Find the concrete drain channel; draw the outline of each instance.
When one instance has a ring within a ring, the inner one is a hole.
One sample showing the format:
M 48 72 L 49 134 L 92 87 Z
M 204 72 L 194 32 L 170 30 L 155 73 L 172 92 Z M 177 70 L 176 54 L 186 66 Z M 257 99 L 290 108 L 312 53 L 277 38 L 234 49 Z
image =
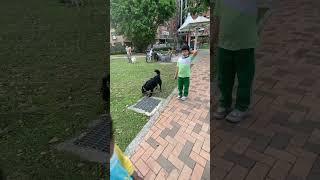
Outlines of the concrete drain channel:
M 75 141 L 74 144 L 82 147 L 91 148 L 95 149 L 99 151 L 106 152 L 109 147 L 109 143 L 107 143 L 107 129 L 108 127 L 106 122 L 104 120 L 97 125 L 83 137 Z
M 107 153 L 108 153 L 110 138 L 110 125 L 111 124 L 107 123 L 106 117 L 102 116 L 102 118 L 93 122 L 89 127 L 86 133 L 82 133 L 77 137 L 66 141 L 57 145 L 56 148 L 61 151 L 65 151 L 70 152 L 79 156 L 83 159 L 94 162 L 104 163 L 108 163 L 107 158 L 108 157 L 109 157 Z
M 56 148 L 61 151 L 66 151 L 70 152 L 79 156 L 83 159 L 90 161 L 102 163 L 108 163 L 107 159 L 108 155 L 107 153 L 109 148 L 110 136 L 108 136 L 111 127 L 107 122 L 106 116 L 103 116 L 97 120 L 90 125 L 86 133 L 82 133 L 77 137 L 66 141 L 57 145 Z M 141 99 L 135 104 L 128 108 L 139 113 L 142 113 L 148 116 L 152 116 L 162 104 L 164 100 L 160 98 L 154 97 L 145 97 Z
M 160 98 L 156 97 L 145 97 L 141 99 L 137 102 L 137 103 L 129 107 L 128 109 L 132 110 L 136 112 L 144 114 L 148 116 L 152 116 L 161 105 L 162 104 L 164 100 Z

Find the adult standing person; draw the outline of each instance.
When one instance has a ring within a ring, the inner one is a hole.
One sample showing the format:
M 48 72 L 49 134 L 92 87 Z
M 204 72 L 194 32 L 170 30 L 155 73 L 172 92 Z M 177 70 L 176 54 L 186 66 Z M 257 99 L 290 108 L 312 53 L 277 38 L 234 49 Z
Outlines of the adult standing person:
M 130 63 L 132 63 L 131 57 L 132 55 L 132 50 L 130 46 L 126 46 L 126 50 L 129 64 Z
M 221 94 L 219 100 L 219 105 L 213 115 L 217 119 L 225 119 L 231 122 L 238 122 L 244 119 L 248 113 L 248 109 L 251 102 L 251 97 L 252 87 L 255 71 L 255 49 L 258 43 L 258 9 L 256 0 L 238 1 L 240 0 L 216 0 L 215 8 L 213 13 L 218 19 L 218 27 L 219 31 L 218 38 L 217 57 L 218 85 Z M 235 107 L 233 110 L 231 109 L 232 101 L 232 95 L 235 78 L 237 75 L 238 82 L 238 86 Z

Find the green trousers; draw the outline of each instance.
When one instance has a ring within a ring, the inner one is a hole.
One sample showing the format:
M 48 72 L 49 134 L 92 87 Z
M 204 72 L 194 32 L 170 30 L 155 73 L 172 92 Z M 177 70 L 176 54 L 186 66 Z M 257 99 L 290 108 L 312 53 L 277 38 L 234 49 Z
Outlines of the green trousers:
M 238 80 L 238 84 L 236 100 L 235 108 L 241 111 L 246 111 L 250 104 L 251 99 L 252 85 L 254 77 L 255 71 L 255 52 L 254 54 L 255 49 L 251 48 L 252 49 L 244 49 L 233 51 L 221 48 L 218 48 L 217 55 L 218 84 L 221 94 L 219 101 L 221 106 L 226 108 L 230 108 L 232 104 L 232 93 L 234 85 L 235 77 L 236 75 Z
M 186 97 L 188 96 L 189 92 L 190 78 L 188 77 L 178 77 L 178 86 L 179 96 L 182 97 L 182 95 Z

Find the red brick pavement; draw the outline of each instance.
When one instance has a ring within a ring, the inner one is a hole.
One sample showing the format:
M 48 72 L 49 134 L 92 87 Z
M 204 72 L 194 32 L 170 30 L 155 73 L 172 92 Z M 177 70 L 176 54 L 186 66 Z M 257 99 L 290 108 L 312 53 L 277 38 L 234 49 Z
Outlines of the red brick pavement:
M 238 180 L 258 180 L 263 179 L 278 180 L 294 180 L 299 179 L 316 180 L 320 179 L 320 102 L 320 17 L 319 19 L 320 5 L 319 1 L 305 0 L 294 1 L 290 0 L 283 0 L 275 3 L 275 9 L 266 23 L 261 36 L 261 46 L 257 49 L 256 70 L 256 80 L 254 90 L 254 101 L 251 116 L 244 121 L 236 125 L 213 119 L 211 123 L 214 136 L 211 148 L 213 159 L 212 165 L 213 171 L 211 178 L 217 180 L 233 179 Z
M 134 153 L 131 158 L 139 174 L 146 179 L 170 179 L 174 180 L 179 179 L 210 179 L 210 135 L 209 115 L 210 101 L 209 66 L 209 51 L 200 51 L 198 61 L 192 69 L 192 74 L 189 99 L 184 102 L 178 100 L 174 97 L 165 108 L 154 125 L 143 139 Z

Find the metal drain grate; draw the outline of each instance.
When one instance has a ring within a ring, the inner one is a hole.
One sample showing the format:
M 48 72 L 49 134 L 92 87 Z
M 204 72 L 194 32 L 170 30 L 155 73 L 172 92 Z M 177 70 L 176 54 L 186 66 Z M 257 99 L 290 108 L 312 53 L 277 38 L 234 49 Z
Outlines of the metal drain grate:
M 150 97 L 146 97 L 144 98 L 133 107 L 139 109 L 140 109 L 149 113 L 150 113 L 158 106 L 161 101 L 161 100 Z
M 109 149 L 109 145 L 108 141 L 110 141 L 110 136 L 109 139 L 107 133 L 110 128 L 106 122 L 104 121 L 102 121 L 102 122 L 98 124 L 88 133 L 83 137 L 75 141 L 74 140 L 74 144 L 80 146 L 90 148 L 92 148 L 100 151 L 107 152 L 107 149 Z

